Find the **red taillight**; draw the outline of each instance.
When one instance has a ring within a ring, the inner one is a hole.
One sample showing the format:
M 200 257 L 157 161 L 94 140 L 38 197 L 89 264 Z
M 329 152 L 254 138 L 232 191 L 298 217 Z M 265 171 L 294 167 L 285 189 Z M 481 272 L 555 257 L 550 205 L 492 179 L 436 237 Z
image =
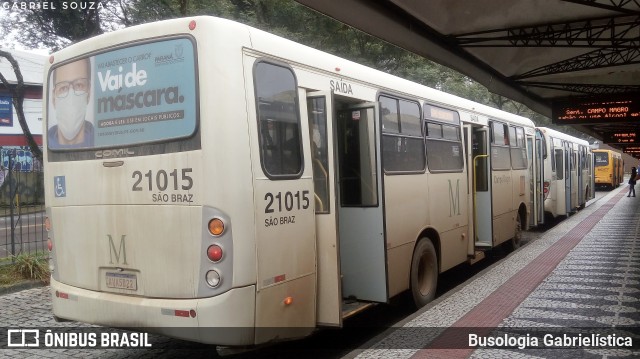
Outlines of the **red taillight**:
M 546 199 L 549 193 L 550 189 L 550 182 L 546 181 L 543 184 L 543 190 L 544 198 Z
M 213 262 L 217 262 L 221 260 L 223 256 L 223 252 L 221 247 L 217 245 L 212 245 L 208 247 L 207 252 L 207 257 Z
M 47 247 L 49 252 L 51 252 L 53 247 L 53 244 L 51 239 L 48 239 L 47 242 Z

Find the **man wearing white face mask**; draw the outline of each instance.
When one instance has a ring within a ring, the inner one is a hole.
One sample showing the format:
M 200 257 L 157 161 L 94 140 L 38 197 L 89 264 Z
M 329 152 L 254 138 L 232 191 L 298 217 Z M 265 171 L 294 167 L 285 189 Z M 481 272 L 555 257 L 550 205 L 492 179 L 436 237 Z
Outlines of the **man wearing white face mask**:
M 53 76 L 54 87 L 53 92 L 53 103 L 56 114 L 57 124 L 48 130 L 48 140 L 50 148 L 65 148 L 76 147 L 80 148 L 93 147 L 94 143 L 94 129 L 92 124 L 85 120 L 86 111 L 88 106 L 91 86 L 90 79 L 90 59 L 83 59 L 61 66 L 55 70 Z

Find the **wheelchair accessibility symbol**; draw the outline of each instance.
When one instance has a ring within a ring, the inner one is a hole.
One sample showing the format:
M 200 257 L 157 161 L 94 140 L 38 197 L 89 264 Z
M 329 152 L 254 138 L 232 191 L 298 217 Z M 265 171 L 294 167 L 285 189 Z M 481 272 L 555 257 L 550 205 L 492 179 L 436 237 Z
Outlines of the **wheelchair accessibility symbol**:
M 55 176 L 54 179 L 54 187 L 55 197 L 66 197 L 66 191 L 65 176 Z

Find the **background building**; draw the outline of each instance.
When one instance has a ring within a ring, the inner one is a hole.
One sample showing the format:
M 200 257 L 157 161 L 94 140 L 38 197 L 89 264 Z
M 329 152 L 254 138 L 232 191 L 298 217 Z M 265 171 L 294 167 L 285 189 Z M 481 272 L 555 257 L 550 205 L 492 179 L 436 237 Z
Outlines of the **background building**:
M 18 121 L 17 115 L 12 103 L 11 94 L 5 86 L 0 83 L 0 165 L 3 170 L 8 169 L 9 156 L 12 156 L 12 160 L 15 164 L 14 169 L 21 171 L 31 171 L 41 166 L 34 162 L 22 129 Z M 1 49 L 10 53 L 18 63 L 22 74 L 25 86 L 24 114 L 29 128 L 39 146 L 42 146 L 42 130 L 43 126 L 42 103 L 43 69 L 47 56 L 18 50 Z M 7 80 L 12 87 L 18 83 L 13 69 L 6 58 L 0 56 L 0 72 Z

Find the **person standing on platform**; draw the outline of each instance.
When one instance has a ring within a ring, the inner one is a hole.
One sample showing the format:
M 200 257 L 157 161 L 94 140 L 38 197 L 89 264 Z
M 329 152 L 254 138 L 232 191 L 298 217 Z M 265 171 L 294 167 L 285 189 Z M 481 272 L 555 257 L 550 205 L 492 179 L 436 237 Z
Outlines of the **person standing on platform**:
M 629 181 L 628 180 L 629 186 L 629 192 L 627 196 L 628 197 L 630 197 L 633 192 L 633 196 L 631 197 L 635 197 L 635 187 L 637 174 L 637 170 L 636 167 L 632 167 L 631 169 L 631 173 Z

